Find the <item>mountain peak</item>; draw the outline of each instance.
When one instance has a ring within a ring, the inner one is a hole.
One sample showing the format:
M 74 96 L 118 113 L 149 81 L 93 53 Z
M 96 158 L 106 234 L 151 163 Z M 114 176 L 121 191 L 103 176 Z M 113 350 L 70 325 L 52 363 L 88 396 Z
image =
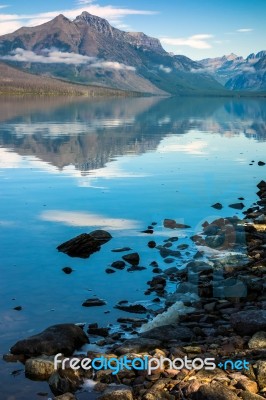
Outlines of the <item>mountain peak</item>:
M 112 33 L 113 28 L 112 27 L 107 20 L 97 16 L 91 14 L 86 11 L 83 11 L 81 15 L 77 16 L 75 20 L 74 19 L 74 23 L 79 24 L 85 24 L 92 28 L 96 29 L 100 33 L 104 34 L 108 33 L 108 34 Z
M 232 53 L 228 54 L 230 55 L 225 56 L 227 60 L 234 60 L 238 58 L 238 56 L 236 54 Z

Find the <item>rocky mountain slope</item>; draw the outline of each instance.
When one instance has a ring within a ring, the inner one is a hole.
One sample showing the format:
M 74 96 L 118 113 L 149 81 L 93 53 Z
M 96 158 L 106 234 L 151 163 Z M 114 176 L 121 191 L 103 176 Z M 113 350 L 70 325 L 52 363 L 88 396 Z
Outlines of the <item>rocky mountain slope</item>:
M 106 20 L 84 12 L 72 22 L 61 14 L 51 21 L 36 27 L 22 28 L 13 33 L 0 36 L 0 56 L 4 62 L 11 62 L 20 68 L 40 74 L 49 76 L 53 76 L 81 83 L 103 85 L 118 88 L 159 94 L 168 93 L 174 94 L 193 93 L 219 93 L 225 89 L 197 63 L 184 56 L 172 56 L 163 49 L 159 40 L 148 36 L 143 33 L 129 32 L 124 32 L 111 26 Z
M 256 54 L 252 53 L 245 59 L 234 54 L 217 58 L 212 58 L 204 59 L 199 62 L 208 73 L 212 73 L 214 77 L 228 89 L 233 90 L 262 91 L 266 90 L 266 51 L 261 51 Z

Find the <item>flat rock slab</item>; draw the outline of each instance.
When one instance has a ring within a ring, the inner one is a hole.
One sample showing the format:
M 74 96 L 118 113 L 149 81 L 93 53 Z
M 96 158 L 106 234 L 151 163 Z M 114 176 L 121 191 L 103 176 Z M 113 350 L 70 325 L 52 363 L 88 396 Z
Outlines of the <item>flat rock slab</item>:
M 65 253 L 71 257 L 88 258 L 92 254 L 100 250 L 101 246 L 106 243 L 112 238 L 111 234 L 106 231 L 102 230 L 97 230 L 88 234 L 84 233 L 70 240 L 63 243 L 57 247 L 58 251 Z
M 139 338 L 135 339 L 131 339 L 124 341 L 122 345 L 119 346 L 114 349 L 115 354 L 120 355 L 122 355 L 130 353 L 137 353 L 148 352 L 156 348 L 159 348 L 161 344 L 161 341 L 153 339 L 142 338 Z
M 165 325 L 154 328 L 148 331 L 144 332 L 141 333 L 140 336 L 145 338 L 159 340 L 163 342 L 166 342 L 170 340 L 175 340 L 190 341 L 192 336 L 192 331 L 188 328 L 180 326 L 176 324 L 168 324 L 170 325 Z
M 58 324 L 50 327 L 38 334 L 17 342 L 10 350 L 12 354 L 22 354 L 26 356 L 50 355 L 54 355 L 58 353 L 63 353 L 65 356 L 72 355 L 75 350 L 78 349 L 85 344 L 88 343 L 88 339 L 86 335 L 80 327 L 76 325 L 72 324 Z
M 191 228 L 191 226 L 183 224 L 177 223 L 175 220 L 171 219 L 164 219 L 164 220 L 163 224 L 165 228 L 174 229 L 184 229 Z
M 230 321 L 232 326 L 234 330 L 242 336 L 247 335 L 252 335 L 260 331 L 266 331 L 266 310 L 249 310 L 247 311 L 241 311 L 233 314 Z
M 218 383 L 210 383 L 212 384 L 202 385 L 199 389 L 193 396 L 193 400 L 239 400 L 239 397 L 232 391 L 228 389 L 223 385 Z

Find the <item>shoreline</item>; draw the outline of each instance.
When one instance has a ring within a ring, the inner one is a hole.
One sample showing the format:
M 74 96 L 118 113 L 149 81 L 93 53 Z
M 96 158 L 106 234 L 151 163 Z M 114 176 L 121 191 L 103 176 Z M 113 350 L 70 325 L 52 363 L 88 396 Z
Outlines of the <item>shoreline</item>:
M 229 359 L 234 361 L 246 359 L 249 364 L 248 370 L 231 370 L 217 367 L 214 371 L 182 369 L 178 371 L 165 367 L 155 369 L 150 376 L 144 371 L 121 371 L 116 375 L 112 375 L 112 370 L 98 371 L 93 377 L 90 371 L 81 370 L 78 374 L 69 368 L 55 372 L 53 362 L 54 356 L 50 354 L 47 359 L 33 353 L 26 363 L 26 373 L 30 378 L 48 380 L 51 390 L 57 395 L 78 390 L 84 380 L 93 378 L 96 382 L 94 388 L 99 394 L 101 400 L 134 399 L 155 400 L 159 398 L 173 400 L 177 398 L 190 400 L 224 400 L 229 399 L 257 400 L 265 398 L 266 376 L 266 301 L 265 285 L 266 259 L 266 184 L 263 180 L 258 186 L 260 200 L 244 212 L 245 218 L 221 218 L 210 223 L 204 223 L 202 233 L 191 238 L 201 250 L 205 246 L 228 253 L 227 259 L 217 258 L 212 266 L 203 257 L 200 250 L 184 270 L 170 272 L 167 279 L 162 272 L 158 272 L 148 284 L 150 286 L 147 292 L 166 297 L 165 288 L 168 280 L 179 283 L 174 299 L 168 297 L 167 308 L 157 314 L 157 325 L 154 318 L 142 332 L 132 339 L 121 340 L 121 336 L 115 333 L 110 335 L 108 328 L 101 328 L 92 323 L 87 333 L 102 336 L 101 344 L 110 348 L 107 352 L 98 353 L 90 351 L 82 356 L 93 358 L 101 356 L 118 358 L 127 355 L 132 358 L 147 355 L 158 358 L 162 356 L 170 359 L 187 357 L 191 359 L 213 357 L 217 360 L 216 365 Z M 132 318 L 121 320 L 125 328 L 134 331 L 147 322 L 146 318 Z M 195 294 L 194 298 L 182 301 L 185 308 L 194 307 L 193 311 L 180 313 L 177 321 L 176 312 L 180 312 L 180 300 L 187 291 Z M 159 246 L 153 246 L 167 257 L 175 256 L 170 247 Z M 22 356 L 8 355 L 3 358 L 7 361 L 25 360 Z M 242 253 L 246 246 L 248 258 L 243 264 L 244 257 L 234 255 Z M 165 226 L 174 226 L 175 220 L 165 220 Z M 158 323 L 164 311 L 164 320 Z M 113 383 L 124 386 L 108 386 Z M 66 399 L 75 399 L 70 394 Z M 139 310 L 143 314 L 150 310 Z M 172 307 L 173 313 L 168 312 Z

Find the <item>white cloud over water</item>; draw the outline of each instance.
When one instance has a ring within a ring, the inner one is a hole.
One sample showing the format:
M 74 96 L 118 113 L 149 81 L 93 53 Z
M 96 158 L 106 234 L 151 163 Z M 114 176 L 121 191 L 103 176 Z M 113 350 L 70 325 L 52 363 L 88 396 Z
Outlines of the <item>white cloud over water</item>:
M 110 230 L 131 229 L 137 229 L 140 227 L 140 223 L 135 220 L 115 218 L 111 218 L 101 215 L 90 213 L 86 213 L 75 211 L 47 210 L 40 214 L 40 219 L 45 221 L 62 223 L 66 225 L 72 226 L 85 227 L 99 227 L 102 229 Z
M 207 34 L 198 34 L 185 38 L 174 38 L 164 37 L 160 39 L 163 44 L 165 44 L 175 46 L 185 46 L 197 49 L 209 49 L 213 46 L 207 41 L 212 38 L 213 38 L 213 35 Z

